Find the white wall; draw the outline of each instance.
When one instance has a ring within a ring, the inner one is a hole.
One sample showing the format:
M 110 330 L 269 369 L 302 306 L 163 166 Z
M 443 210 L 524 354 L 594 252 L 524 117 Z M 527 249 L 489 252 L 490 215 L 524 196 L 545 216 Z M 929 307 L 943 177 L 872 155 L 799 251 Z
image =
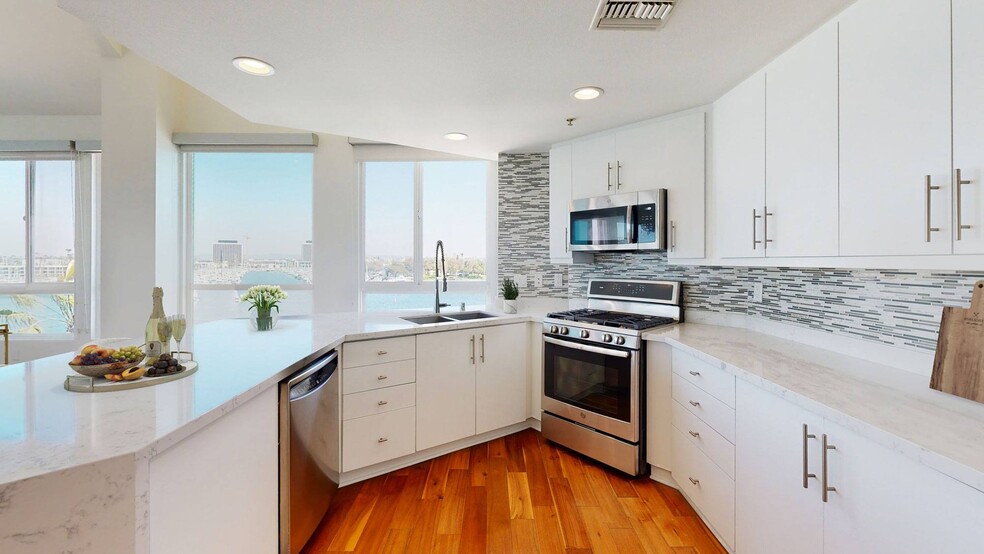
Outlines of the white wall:
M 83 139 L 94 140 L 100 138 L 100 115 L 0 115 L 0 140 L 72 140 Z

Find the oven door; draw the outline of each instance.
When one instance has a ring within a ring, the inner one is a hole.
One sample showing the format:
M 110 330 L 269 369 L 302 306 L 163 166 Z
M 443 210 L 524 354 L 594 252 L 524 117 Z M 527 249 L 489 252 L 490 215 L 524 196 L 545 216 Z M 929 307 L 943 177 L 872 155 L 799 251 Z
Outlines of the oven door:
M 635 204 L 638 198 L 638 193 L 625 194 L 576 200 L 571 203 L 570 220 L 570 250 L 577 251 L 636 250 Z
M 633 443 L 640 441 L 640 351 L 598 346 L 544 335 L 543 357 L 543 392 L 542 407 L 547 412 Z

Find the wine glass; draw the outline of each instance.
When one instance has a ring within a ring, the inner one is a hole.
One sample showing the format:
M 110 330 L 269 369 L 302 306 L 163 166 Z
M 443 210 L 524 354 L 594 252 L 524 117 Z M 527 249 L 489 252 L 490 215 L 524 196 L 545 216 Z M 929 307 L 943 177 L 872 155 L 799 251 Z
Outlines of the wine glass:
M 163 318 L 158 323 L 158 335 L 163 345 L 162 352 L 170 354 L 170 346 L 172 334 L 171 318 Z
M 177 354 L 182 354 L 181 343 L 186 330 L 186 316 L 183 314 L 177 314 L 170 317 L 170 319 L 173 336 L 177 343 Z

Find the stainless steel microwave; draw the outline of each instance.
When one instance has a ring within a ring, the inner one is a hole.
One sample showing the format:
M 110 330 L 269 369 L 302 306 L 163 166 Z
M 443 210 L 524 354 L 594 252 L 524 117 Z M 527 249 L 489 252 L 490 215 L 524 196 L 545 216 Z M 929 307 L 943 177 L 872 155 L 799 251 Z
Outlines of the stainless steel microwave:
M 577 251 L 665 250 L 666 246 L 666 188 L 648 191 L 574 200 L 570 203 L 570 250 Z

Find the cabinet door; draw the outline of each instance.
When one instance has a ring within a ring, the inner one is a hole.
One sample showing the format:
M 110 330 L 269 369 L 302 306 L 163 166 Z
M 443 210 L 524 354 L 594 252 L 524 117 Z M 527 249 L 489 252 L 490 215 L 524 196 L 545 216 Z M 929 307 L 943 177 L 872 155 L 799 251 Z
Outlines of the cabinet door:
M 771 215 L 767 215 L 767 256 L 837 256 L 838 249 L 838 39 L 836 22 L 832 22 L 810 35 L 767 67 L 766 122 L 766 205 Z
M 954 182 L 954 197 L 959 199 L 953 209 L 961 223 L 970 227 L 961 231 L 958 237 L 954 220 L 954 254 L 984 254 L 984 103 L 980 102 L 984 94 L 984 39 L 984 4 L 979 0 L 952 0 L 953 16 L 953 131 L 954 167 L 962 172 L 961 180 L 971 182 L 961 185 Z M 956 187 L 960 187 L 958 196 Z
M 951 138 L 950 3 L 942 1 L 906 0 L 864 0 L 847 9 L 840 19 L 840 110 L 841 116 L 840 255 L 898 255 L 943 254 L 951 253 Z M 938 190 L 927 190 L 927 176 Z M 930 227 L 940 229 L 934 232 L 926 233 Z
M 820 437 L 820 418 L 772 394 L 739 379 L 736 392 L 736 544 L 738 551 L 760 554 L 818 554 L 822 551 L 823 509 L 817 479 L 808 478 L 808 488 L 803 488 L 804 461 L 803 452 L 803 424 L 807 425 L 810 433 Z M 820 474 L 819 442 L 815 439 L 807 439 L 808 457 L 807 473 Z
M 713 192 L 716 198 L 718 243 L 721 257 L 763 257 L 765 253 L 763 238 L 762 213 L 765 203 L 765 73 L 757 73 L 714 103 L 712 118 Z
M 668 259 L 703 259 L 705 251 L 705 112 L 698 112 L 660 121 L 655 151 L 651 154 L 654 176 L 654 188 L 667 188 L 669 239 L 667 253 Z M 628 171 L 628 162 L 623 162 L 622 174 Z M 619 149 L 619 161 L 623 159 Z
M 661 177 L 660 157 L 668 138 L 662 122 L 654 121 L 618 130 L 615 134 L 615 172 L 613 180 L 617 192 L 632 192 L 650 190 L 667 186 Z
M 476 432 L 480 434 L 525 421 L 528 417 L 529 359 L 528 354 L 529 336 L 527 323 L 514 324 L 475 329 L 478 339 L 479 362 L 477 366 L 476 389 Z
M 957 554 L 979 553 L 984 542 L 984 493 L 972 488 L 828 421 L 824 423 L 829 442 L 835 449 L 829 451 L 829 486 L 836 488 L 824 505 L 824 552 L 828 554 L 866 554 L 876 552 L 903 554 L 920 554 L 930 552 Z
M 456 331 L 418 335 L 416 339 L 417 363 L 416 383 L 417 425 L 416 449 L 419 451 L 475 435 L 476 382 L 477 338 L 472 330 Z
M 615 194 L 615 134 L 607 134 L 586 139 L 573 143 L 572 182 L 572 197 L 576 199 Z
M 549 173 L 550 184 L 549 203 L 550 260 L 554 263 L 572 263 L 572 257 L 569 246 L 569 207 L 571 198 L 572 174 L 572 145 L 569 144 L 555 147 L 550 150 Z

